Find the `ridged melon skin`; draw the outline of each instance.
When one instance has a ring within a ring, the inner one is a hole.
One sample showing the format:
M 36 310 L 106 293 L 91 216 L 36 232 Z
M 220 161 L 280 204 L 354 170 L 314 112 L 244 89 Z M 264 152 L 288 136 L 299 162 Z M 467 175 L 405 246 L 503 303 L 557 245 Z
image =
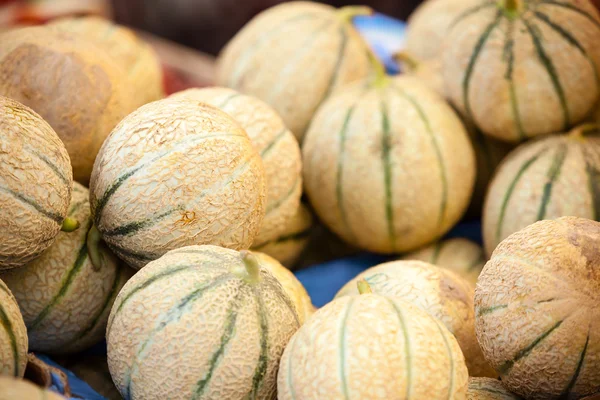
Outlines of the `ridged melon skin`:
M 3 375 L 9 375 L 21 378 L 24 374 L 27 362 L 28 340 L 27 331 L 19 307 L 15 298 L 4 282 L 0 279 L 0 377 Z
M 92 42 L 111 56 L 112 60 L 118 64 L 127 75 L 129 83 L 129 89 L 133 94 L 133 106 L 136 108 L 150 102 L 158 100 L 164 97 L 162 69 L 159 58 L 152 47 L 139 38 L 133 31 L 123 26 L 115 24 L 103 18 L 94 16 L 76 18 L 70 17 L 58 19 L 47 25 L 50 27 L 79 35 Z
M 594 5 L 589 0 L 565 0 L 521 1 L 523 10 L 512 13 L 492 1 L 478 0 L 478 2 L 459 16 L 446 36 L 442 54 L 444 79 L 448 97 L 468 119 L 473 121 L 486 134 L 505 141 L 518 142 L 535 136 L 565 131 L 588 116 L 600 95 L 595 66 L 600 65 L 600 17 Z
M 21 102 L 41 115 L 56 132 L 67 148 L 73 169 L 74 178 L 84 185 L 88 183 L 95 157 L 105 139 L 121 119 L 134 109 L 125 74 L 113 60 L 99 48 L 75 34 L 60 32 L 44 27 L 32 27 L 8 31 L 0 35 L 0 94 Z
M 253 250 L 262 252 L 276 259 L 286 267 L 292 269 L 297 262 L 301 254 L 308 244 L 314 223 L 313 215 L 305 205 L 301 203 L 298 208 L 296 214 L 288 222 L 284 230 L 279 237 L 255 247 L 254 245 Z
M 30 350 L 56 354 L 71 353 L 85 349 L 103 339 L 111 307 L 118 293 L 125 283 L 133 274 L 133 270 L 117 259 L 114 255 L 105 253 L 105 263 L 98 271 L 94 268 L 89 257 L 86 242 L 88 232 L 92 225 L 87 188 L 75 182 L 68 216 L 80 222 L 80 228 L 73 232 L 60 232 L 54 244 L 38 258 L 23 267 L 0 274 L 0 277 L 12 291 L 18 303 L 28 330 Z
M 259 232 L 252 245 L 260 245 L 277 238 L 286 230 L 287 226 L 298 211 L 302 189 L 302 166 L 300 149 L 297 141 L 292 132 L 287 129 L 278 114 L 266 103 L 251 96 L 244 95 L 231 89 L 214 87 L 215 88 L 190 89 L 174 94 L 171 98 L 183 98 L 208 103 L 224 111 L 240 124 L 250 138 L 254 147 L 261 157 L 264 165 L 267 190 L 267 199 L 264 218 Z
M 519 400 L 522 398 L 507 390 L 499 380 L 490 378 L 474 377 L 470 377 L 467 394 L 467 400 Z
M 546 219 L 553 219 L 563 216 L 576 216 L 600 221 L 600 137 L 596 135 L 581 135 L 574 131 L 568 135 L 554 135 L 535 141 L 523 144 L 510 153 L 501 165 L 490 185 L 486 198 L 483 215 L 483 236 L 486 253 L 491 254 L 495 247 L 508 236 L 539 220 Z
M 286 125 L 301 141 L 312 117 L 320 103 L 333 91 L 342 85 L 367 76 L 370 67 L 365 44 L 349 20 L 345 19 L 331 6 L 305 1 L 296 1 L 275 6 L 257 15 L 228 43 L 217 60 L 217 84 L 257 97 L 271 105 L 283 119 Z
M 117 298 L 110 315 L 107 331 L 109 369 L 114 381 L 123 396 L 130 399 L 183 399 L 198 398 L 231 400 L 245 398 L 276 399 L 276 376 L 280 358 L 286 345 L 300 324 L 294 305 L 277 279 L 266 268 L 261 267 L 258 281 L 250 284 L 240 253 L 215 246 L 188 246 L 170 252 L 139 271 L 125 286 Z
M 451 238 L 453 239 L 442 240 L 413 252 L 402 256 L 401 260 L 416 260 L 426 262 L 452 271 L 471 283 L 475 287 L 478 277 L 486 262 L 486 258 L 482 247 L 476 243 L 464 238 Z
M 0 271 L 21 266 L 37 257 L 53 243 L 67 214 L 73 181 L 69 157 L 64 145 L 48 123 L 32 110 L 16 101 L 0 96 L 0 184 Z
M 172 249 L 195 244 L 213 244 L 235 249 L 249 248 L 260 228 L 264 214 L 266 195 L 264 171 L 261 159 L 245 132 L 230 116 L 210 105 L 188 100 L 163 99 L 143 106 L 123 120 L 114 130 L 104 144 L 96 160 L 90 187 L 90 198 L 92 213 L 96 227 L 115 254 L 137 269 Z
M 359 296 L 347 296 L 336 299 L 316 312 L 291 339 L 281 360 L 278 377 L 278 400 L 351 399 L 387 400 L 392 399 L 465 399 L 468 375 L 463 356 L 454 336 L 439 322 L 414 305 L 403 301 L 372 294 L 364 294 Z
M 576 399 L 600 392 L 600 281 L 600 255 L 598 247 L 600 240 L 600 223 L 577 217 L 563 217 L 558 219 L 539 221 L 505 239 L 496 249 L 481 274 L 475 293 L 476 329 L 478 340 L 488 361 L 500 374 L 504 385 L 511 391 L 528 399 L 556 399 L 560 397 Z
M 4 376 L 0 376 L 0 400 L 12 400 L 21 399 L 34 400 L 38 399 L 49 400 L 66 400 L 63 396 L 49 390 L 46 390 L 28 381 Z
M 344 285 L 336 295 L 336 298 L 359 295 L 356 283 L 361 279 L 365 279 L 374 293 L 382 296 L 391 297 L 414 304 L 442 323 L 456 338 L 464 356 L 470 376 L 480 376 L 497 377 L 497 373 L 493 370 L 485 360 L 477 342 L 474 325 L 475 319 L 473 302 L 474 294 L 474 287 L 465 280 L 451 271 L 420 261 L 395 261 L 382 264 L 368 269 Z
M 414 250 L 437 239 L 446 232 L 460 219 L 469 203 L 475 176 L 475 162 L 473 150 L 460 119 L 441 97 L 413 77 L 401 77 L 388 80 L 380 86 L 368 81 L 354 84 L 330 97 L 319 109 L 313 120 L 302 149 L 305 187 L 310 202 L 322 221 L 334 232 L 350 244 L 375 252 L 390 253 Z

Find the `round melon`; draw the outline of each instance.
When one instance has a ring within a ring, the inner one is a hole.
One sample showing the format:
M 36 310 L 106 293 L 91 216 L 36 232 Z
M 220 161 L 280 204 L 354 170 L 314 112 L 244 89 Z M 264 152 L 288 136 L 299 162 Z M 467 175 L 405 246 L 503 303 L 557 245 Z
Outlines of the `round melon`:
M 267 198 L 264 218 L 259 232 L 252 245 L 259 246 L 282 235 L 298 210 L 302 189 L 302 172 L 300 148 L 295 137 L 285 126 L 282 120 L 270 106 L 254 97 L 243 95 L 231 89 L 214 87 L 216 88 L 190 89 L 177 93 L 169 97 L 178 99 L 183 98 L 207 103 L 219 108 L 224 111 L 240 124 L 250 138 L 254 147 L 261 157 L 264 165 L 267 190 Z
M 471 196 L 475 174 L 474 153 L 467 134 L 459 118 L 443 99 L 413 77 L 381 78 L 376 80 L 350 85 L 329 98 L 319 109 L 312 122 L 303 146 L 303 160 L 305 187 L 309 200 L 321 220 L 333 231 L 349 243 L 374 252 L 389 253 L 409 251 L 430 243 L 444 234 L 460 219 L 467 207 Z
M 133 271 L 104 248 L 94 250 L 103 252 L 106 261 L 99 270 L 92 265 L 86 240 L 92 225 L 87 189 L 75 182 L 68 216 L 80 222 L 81 226 L 76 232 L 61 232 L 52 246 L 38 258 L 23 267 L 8 271 L 0 276 L 11 290 L 19 304 L 28 332 L 30 350 L 48 353 L 73 353 L 84 349 L 104 339 L 106 324 L 111 307 L 118 293 Z
M 277 260 L 288 268 L 292 268 L 298 261 L 301 254 L 308 244 L 314 221 L 312 214 L 306 206 L 301 203 L 294 216 L 288 222 L 283 232 L 277 237 L 263 244 L 253 247 L 253 250 L 259 251 L 269 255 Z
M 283 119 L 287 127 L 301 140 L 318 106 L 338 87 L 354 80 L 363 78 L 368 74 L 369 68 L 367 49 L 361 37 L 352 24 L 352 17 L 357 14 L 372 12 L 364 7 L 348 7 L 337 10 L 331 6 L 307 1 L 296 1 L 275 6 L 257 15 L 226 45 L 218 59 L 216 80 L 218 85 L 230 87 L 244 93 L 257 97 L 271 105 Z
M 398 261 L 385 263 L 368 269 L 350 281 L 337 293 L 336 297 L 358 295 L 357 282 L 364 279 L 370 286 L 373 292 L 382 296 L 392 297 L 416 305 L 441 322 L 456 338 L 464 356 L 470 376 L 485 376 L 496 377 L 497 375 L 485 360 L 477 342 L 474 325 L 475 321 L 473 306 L 474 288 L 466 281 L 451 271 L 420 261 Z
M 92 16 L 76 18 L 72 17 L 62 18 L 50 23 L 50 27 L 77 35 L 89 41 L 107 53 L 121 68 L 128 78 L 129 90 L 132 94 L 133 104 L 135 108 L 164 97 L 162 68 L 157 55 L 151 47 L 143 41 L 130 29 L 100 17 Z
M 0 400 L 15 400 L 19 399 L 28 400 L 34 400 L 38 399 L 43 400 L 65 400 L 64 397 L 56 393 L 38 386 L 29 381 L 4 376 L 0 376 Z
M 490 378 L 480 377 L 470 377 L 469 380 L 467 395 L 467 400 L 519 400 L 522 398 L 507 390 L 499 380 Z
M 122 396 L 129 399 L 215 399 L 230 400 L 246 398 L 253 399 L 276 399 L 276 376 L 281 356 L 286 345 L 300 325 L 295 306 L 278 281 L 266 268 L 260 266 L 255 256 L 247 251 L 239 252 L 214 246 L 188 246 L 167 253 L 138 272 L 125 286 L 119 294 L 111 312 L 107 330 L 109 368 L 114 381 Z
M 137 269 L 173 249 L 194 244 L 212 244 L 235 249 L 249 248 L 259 230 L 264 214 L 266 193 L 264 171 L 261 159 L 244 130 L 229 116 L 213 106 L 189 100 L 164 99 L 143 106 L 125 118 L 114 130 L 101 148 L 95 164 L 90 187 L 90 203 L 96 229 L 115 254 Z
M 577 216 L 600 221 L 600 138 L 594 130 L 587 135 L 586 126 L 582 126 L 565 135 L 554 135 L 535 141 L 523 144 L 511 152 L 499 168 L 490 186 L 485 202 L 483 216 L 483 235 L 486 252 L 490 254 L 499 243 L 511 234 L 539 220 L 557 218 L 563 216 Z
M 566 130 L 588 116 L 600 95 L 596 69 L 600 62 L 600 15 L 590 0 L 539 1 L 525 0 L 504 0 L 499 3 L 485 0 L 478 1 L 455 19 L 446 39 L 442 54 L 444 79 L 448 96 L 464 115 L 475 123 L 486 134 L 505 141 L 517 142 L 536 136 Z
M 21 102 L 41 115 L 52 127 L 64 143 L 69 154 L 75 179 L 84 184 L 88 182 L 96 155 L 106 137 L 122 118 L 134 109 L 126 76 L 115 62 L 99 48 L 75 34 L 57 31 L 44 27 L 32 27 L 8 31 L 0 35 L 0 94 Z
M 413 304 L 398 299 L 369 293 L 368 285 L 362 280 L 361 289 L 364 294 L 339 298 L 319 309 L 295 334 L 287 346 L 281 360 L 278 377 L 278 400 L 351 399 L 387 400 L 392 399 L 465 399 L 468 375 L 463 356 L 454 336 L 438 321 Z
M 478 340 L 486 358 L 500 374 L 503 383 L 509 390 L 528 399 L 556 399 L 561 398 L 578 399 L 600 392 L 600 258 L 600 223 L 579 217 L 563 217 L 558 219 L 539 221 L 511 235 L 500 243 L 482 272 L 475 293 L 476 330 Z
M 475 287 L 479 275 L 485 264 L 486 260 L 484 252 L 481 246 L 465 238 L 453 238 L 451 239 L 443 240 L 402 256 L 402 260 L 416 260 L 426 262 L 452 271 L 471 283 Z
M 52 244 L 59 232 L 67 214 L 73 181 L 69 157 L 63 144 L 48 123 L 32 110 L 13 100 L 0 96 L 0 270 L 19 267 L 36 258 Z
M 9 375 L 21 378 L 24 374 L 27 362 L 28 342 L 27 331 L 19 307 L 15 298 L 4 282 L 0 279 L 0 376 L 5 375 Z

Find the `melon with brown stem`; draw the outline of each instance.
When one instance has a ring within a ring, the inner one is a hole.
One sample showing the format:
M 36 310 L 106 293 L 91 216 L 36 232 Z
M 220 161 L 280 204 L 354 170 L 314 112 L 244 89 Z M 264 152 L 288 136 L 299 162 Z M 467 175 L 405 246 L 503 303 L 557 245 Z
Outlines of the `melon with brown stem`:
M 27 331 L 16 300 L 11 292 L 2 280 L 0 280 L 0 377 L 4 375 L 8 375 L 16 377 L 23 377 L 27 363 L 28 341 Z
M 64 397 L 52 391 L 40 387 L 31 382 L 21 379 L 4 376 L 0 376 L 0 400 L 32 400 L 36 399 L 51 400 L 65 400 Z
M 565 398 L 580 399 L 600 392 L 600 297 L 600 223 L 580 217 L 563 217 L 558 219 L 539 221 L 511 235 L 499 244 L 481 274 L 475 293 L 476 331 L 479 342 L 486 358 L 500 374 L 503 384 L 511 391 L 528 399 L 550 399 Z
M 467 400 L 521 400 L 522 398 L 510 392 L 502 383 L 502 382 L 496 379 L 481 377 L 470 377 L 467 394 Z

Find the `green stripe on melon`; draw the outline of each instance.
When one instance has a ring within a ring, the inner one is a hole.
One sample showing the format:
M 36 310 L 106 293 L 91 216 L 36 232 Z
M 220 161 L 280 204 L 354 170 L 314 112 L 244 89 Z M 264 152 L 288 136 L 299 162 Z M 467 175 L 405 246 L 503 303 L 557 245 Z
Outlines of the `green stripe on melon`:
M 2 280 L 0 280 L 0 375 L 11 375 L 17 377 L 22 377 L 24 373 L 27 362 L 28 340 L 25 324 L 17 303 L 13 295 Z

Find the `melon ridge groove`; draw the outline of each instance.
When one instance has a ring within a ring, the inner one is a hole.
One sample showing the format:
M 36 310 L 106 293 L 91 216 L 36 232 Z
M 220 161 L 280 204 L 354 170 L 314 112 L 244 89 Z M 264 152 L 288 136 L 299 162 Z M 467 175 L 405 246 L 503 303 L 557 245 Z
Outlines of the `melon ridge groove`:
M 549 201 L 551 196 L 553 185 L 560 175 L 561 169 L 566 157 L 568 150 L 568 146 L 565 144 L 560 147 L 555 155 L 547 176 L 548 180 L 545 184 L 543 189 L 543 193 L 537 217 L 537 221 L 544 219 Z
M 517 95 L 513 78 L 514 66 L 514 21 L 509 20 L 506 35 L 503 57 L 507 57 L 507 69 L 505 75 L 505 79 L 508 81 L 511 107 L 518 135 L 520 140 L 525 140 L 527 137 L 522 124 Z
M 351 308 L 355 300 L 355 297 L 351 297 L 347 304 L 341 321 L 341 325 L 339 341 L 340 349 L 339 359 L 340 363 L 340 368 L 339 368 L 341 376 L 342 393 L 345 400 L 350 400 L 345 370 L 346 360 L 346 326 L 349 316 Z
M 296 188 L 300 185 L 301 181 L 301 177 L 297 176 L 292 186 L 289 191 L 285 194 L 285 196 L 269 206 L 266 210 L 265 215 L 267 215 L 278 209 L 280 206 L 292 196 Z
M 575 371 L 573 375 L 571 380 L 563 393 L 558 399 L 568 399 L 568 396 L 571 392 L 575 386 L 580 374 L 583 365 L 587 350 L 589 342 L 590 335 L 588 327 L 588 332 L 584 346 L 578 363 Z
M 600 29 L 600 22 L 589 13 L 586 11 L 576 7 L 574 5 L 553 0 L 544 0 L 537 3 L 538 7 L 542 5 L 554 6 L 559 7 L 565 8 L 577 13 L 585 17 L 589 20 Z
M 252 388 L 246 398 L 256 400 L 259 391 L 264 379 L 264 377 L 268 368 L 268 356 L 269 346 L 268 342 L 269 334 L 269 328 L 268 319 L 265 311 L 263 294 L 255 288 L 252 288 L 257 301 L 257 312 L 260 323 L 260 350 L 258 361 L 252 381 Z
M 443 339 L 445 346 L 447 350 L 450 363 L 450 383 L 448 393 L 448 400 L 453 400 L 453 393 L 455 384 L 454 373 L 455 369 L 453 353 L 445 333 L 442 328 L 440 322 L 435 317 L 434 320 Z
M 438 241 L 435 245 L 432 255 L 431 261 L 430 263 L 434 265 L 437 263 L 439 256 L 443 246 L 442 243 L 442 241 Z
M 271 142 L 267 144 L 263 150 L 260 153 L 261 158 L 265 159 L 264 158 L 269 155 L 271 151 L 278 142 L 286 136 L 284 135 L 290 131 L 285 127 L 280 131 L 278 132 Z
M 495 5 L 495 2 L 491 1 L 488 1 L 481 4 L 479 4 L 468 9 L 464 11 L 455 18 L 452 22 L 448 30 L 448 31 L 454 28 L 456 24 L 460 22 L 464 19 L 482 10 Z
M 323 96 L 313 111 L 317 110 L 324 101 L 329 97 L 332 92 L 339 75 L 339 71 L 343 63 L 345 56 L 346 49 L 348 40 L 348 33 L 346 32 L 344 24 L 340 27 L 341 39 L 340 46 L 338 52 L 334 68 L 331 75 L 325 92 Z
M 20 202 L 27 205 L 31 207 L 47 218 L 52 220 L 61 226 L 64 218 L 60 215 L 46 210 L 37 204 L 31 199 L 3 185 L 0 185 L 0 192 L 4 192 L 6 193 Z
M 600 171 L 586 158 L 586 171 L 588 178 L 588 183 L 591 193 L 592 203 L 594 218 L 596 221 L 600 220 Z
M 405 361 L 407 380 L 406 393 L 405 398 L 410 400 L 412 392 L 412 353 L 410 347 L 410 343 L 411 343 L 406 324 L 402 311 L 397 306 L 392 299 L 386 297 L 386 299 L 392 307 L 396 314 L 399 322 L 402 328 L 402 333 L 404 338 L 405 348 Z
M 382 158 L 384 177 L 385 200 L 386 222 L 391 247 L 395 252 L 396 246 L 396 238 L 394 226 L 394 214 L 392 196 L 392 172 L 393 174 L 391 158 L 392 142 L 390 128 L 390 124 L 387 106 L 384 99 L 382 97 L 380 112 L 381 112 L 382 130 L 381 146 L 382 148 Z
M 285 294 L 285 290 L 280 282 L 273 274 L 265 273 L 263 278 L 267 281 L 272 285 L 278 286 L 282 290 L 274 291 L 272 292 L 283 301 L 294 317 L 297 324 L 300 326 L 300 322 L 298 312 L 295 306 L 289 297 Z M 261 268 L 263 268 L 262 265 L 261 263 Z
M 6 332 L 9 338 L 10 342 L 10 346 L 13 353 L 13 360 L 14 376 L 18 378 L 19 372 L 19 354 L 17 346 L 17 340 L 13 328 L 12 324 L 2 304 L 0 304 L 0 324 Z
M 348 234 L 352 237 L 354 237 L 353 229 L 351 229 L 344 205 L 343 196 L 342 178 L 343 172 L 344 160 L 346 137 L 352 115 L 358 102 L 358 101 L 348 109 L 341 129 L 339 135 L 340 137 L 339 154 L 337 158 L 336 185 L 336 197 L 342 221 Z
M 69 188 L 70 188 L 70 183 L 71 183 L 68 178 L 64 175 L 62 173 L 58 168 L 56 165 L 52 164 L 50 160 L 44 155 L 37 152 L 36 150 L 32 149 L 24 148 L 34 155 L 50 168 L 59 179 Z

